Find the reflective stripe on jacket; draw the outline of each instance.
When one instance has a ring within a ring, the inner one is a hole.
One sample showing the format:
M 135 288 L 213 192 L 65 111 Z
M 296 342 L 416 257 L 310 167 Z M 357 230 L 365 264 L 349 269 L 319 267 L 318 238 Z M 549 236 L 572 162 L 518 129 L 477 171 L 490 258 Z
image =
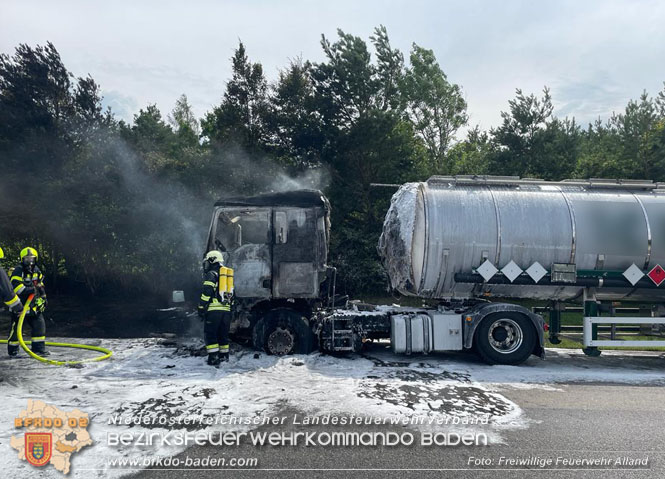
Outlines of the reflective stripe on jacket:
M 18 303 L 19 299 L 13 289 L 12 285 L 8 276 L 4 269 L 0 267 L 0 298 L 6 306 L 12 307 Z

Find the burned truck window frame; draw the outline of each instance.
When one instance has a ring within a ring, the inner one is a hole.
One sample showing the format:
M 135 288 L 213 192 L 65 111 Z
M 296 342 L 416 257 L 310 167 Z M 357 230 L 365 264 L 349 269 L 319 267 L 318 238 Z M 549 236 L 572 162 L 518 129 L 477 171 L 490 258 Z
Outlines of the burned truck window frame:
M 220 211 L 215 225 L 214 246 L 223 251 L 232 251 L 246 244 L 270 244 L 271 234 L 270 213 L 270 209 L 250 210 L 243 208 L 228 208 Z
M 283 211 L 275 211 L 274 215 L 275 215 L 274 225 L 275 235 L 275 244 L 286 244 L 288 241 L 288 235 L 289 227 L 287 215 L 287 212 Z

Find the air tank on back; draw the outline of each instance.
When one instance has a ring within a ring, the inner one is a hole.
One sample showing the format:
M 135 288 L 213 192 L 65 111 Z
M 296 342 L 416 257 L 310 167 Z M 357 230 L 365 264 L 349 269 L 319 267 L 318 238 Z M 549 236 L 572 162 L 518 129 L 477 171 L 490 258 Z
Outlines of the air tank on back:
M 462 275 L 479 277 L 476 269 L 487 260 L 500 271 L 512 261 L 523 271 L 537 262 L 549 273 L 554 265 L 568 265 L 579 274 L 600 277 L 610 275 L 616 278 L 609 287 L 597 287 L 596 292 L 598 299 L 652 299 L 665 297 L 665 288 L 644 287 L 644 279 L 634 287 L 621 274 L 634 264 L 645 273 L 658 264 L 665 266 L 665 190 L 662 185 L 647 181 L 573 180 L 550 182 L 512 177 L 459 177 L 433 177 L 425 182 L 405 184 L 394 194 L 379 243 L 379 249 L 393 288 L 406 295 L 437 299 L 459 299 L 481 296 L 565 300 L 581 297 L 583 288 L 580 282 L 553 284 L 546 279 L 540 284 L 523 273 L 515 283 L 493 284 L 494 280 L 470 282 L 457 281 Z M 499 272 L 495 279 L 505 276 Z

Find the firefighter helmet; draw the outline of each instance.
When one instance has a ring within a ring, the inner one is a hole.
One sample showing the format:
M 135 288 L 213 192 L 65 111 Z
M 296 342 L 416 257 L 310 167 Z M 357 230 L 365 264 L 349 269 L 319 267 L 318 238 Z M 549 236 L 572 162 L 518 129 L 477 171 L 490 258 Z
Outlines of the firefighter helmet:
M 25 257 L 30 257 L 30 256 L 34 257 L 34 261 L 38 261 L 38 254 L 37 250 L 31 247 L 27 247 L 23 249 L 22 249 L 20 253 L 20 257 L 22 261 Z
M 210 250 L 206 255 L 204 259 L 204 262 L 212 264 L 217 264 L 221 267 L 224 263 L 224 260 L 223 255 L 220 251 L 216 250 Z

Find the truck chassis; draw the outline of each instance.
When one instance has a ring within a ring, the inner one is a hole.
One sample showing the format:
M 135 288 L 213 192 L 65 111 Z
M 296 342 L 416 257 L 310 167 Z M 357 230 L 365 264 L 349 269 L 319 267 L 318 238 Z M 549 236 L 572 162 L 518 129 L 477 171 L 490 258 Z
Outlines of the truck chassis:
M 349 309 L 319 314 L 315 334 L 319 337 L 321 350 L 329 352 L 359 352 L 367 341 L 389 339 L 394 354 L 425 354 L 450 351 L 475 350 L 486 362 L 493 364 L 520 364 L 533 354 L 544 358 L 544 333 L 547 327 L 542 317 L 521 306 L 507 303 L 480 302 L 473 304 L 443 304 L 436 308 L 407 308 L 395 306 L 378 306 L 351 304 Z

